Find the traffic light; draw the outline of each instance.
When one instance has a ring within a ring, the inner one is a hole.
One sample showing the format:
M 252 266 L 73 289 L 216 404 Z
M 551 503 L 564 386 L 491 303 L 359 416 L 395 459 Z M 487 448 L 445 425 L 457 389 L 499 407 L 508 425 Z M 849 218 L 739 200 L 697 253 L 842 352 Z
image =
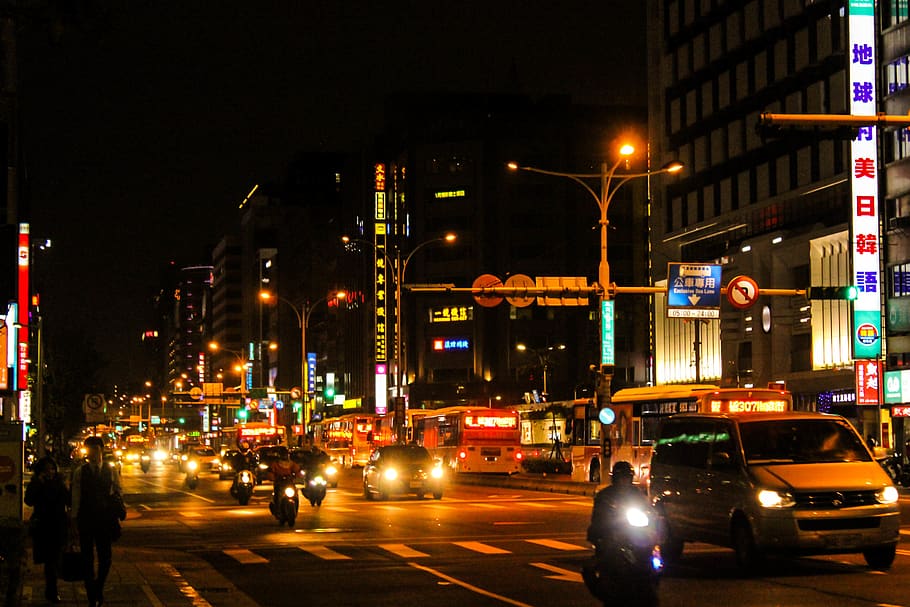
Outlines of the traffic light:
M 247 420 L 248 412 L 247 408 L 245 406 L 238 408 L 237 415 L 237 419 L 241 421 L 245 421 Z
M 330 400 L 334 399 L 335 393 L 335 389 L 333 385 L 330 385 L 325 387 L 324 393 L 326 400 Z
M 850 284 L 849 286 L 812 286 L 807 289 L 807 299 L 814 300 L 839 300 L 852 301 L 857 299 L 859 292 L 859 288 Z

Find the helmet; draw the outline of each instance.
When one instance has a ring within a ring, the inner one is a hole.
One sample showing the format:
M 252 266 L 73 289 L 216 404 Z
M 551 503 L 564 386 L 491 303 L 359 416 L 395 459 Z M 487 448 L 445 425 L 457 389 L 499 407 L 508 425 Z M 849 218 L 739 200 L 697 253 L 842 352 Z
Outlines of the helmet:
M 618 476 L 626 476 L 630 478 L 634 476 L 633 468 L 629 462 L 625 461 L 617 461 L 613 466 L 611 474 L 615 479 Z

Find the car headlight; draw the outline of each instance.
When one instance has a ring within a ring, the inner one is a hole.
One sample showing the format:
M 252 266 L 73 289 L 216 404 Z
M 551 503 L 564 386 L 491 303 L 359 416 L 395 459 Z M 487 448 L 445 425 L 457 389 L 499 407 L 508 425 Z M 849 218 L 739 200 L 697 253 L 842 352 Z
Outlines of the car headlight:
M 650 521 L 647 513 L 639 508 L 632 507 L 626 509 L 625 514 L 626 519 L 629 525 L 633 527 L 647 527 Z
M 795 501 L 792 495 L 788 492 L 781 492 L 770 490 L 761 490 L 758 494 L 759 503 L 766 508 L 788 508 L 795 505 Z
M 876 499 L 879 503 L 886 504 L 896 503 L 899 499 L 899 491 L 893 486 L 889 485 L 876 492 Z
M 188 456 L 184 454 L 180 456 L 181 461 L 186 461 L 188 460 Z
M 289 498 L 291 498 L 295 497 L 296 493 L 296 487 L 291 485 L 288 486 L 284 488 L 284 495 Z
M 434 466 L 431 470 L 430 474 L 432 478 L 437 479 L 441 479 L 444 473 L 442 466 Z
M 329 465 L 325 467 L 325 474 L 328 476 L 335 476 L 337 473 L 337 469 L 334 465 Z
M 398 471 L 394 468 L 387 468 L 383 473 L 383 475 L 387 480 L 392 481 L 396 480 L 398 476 Z

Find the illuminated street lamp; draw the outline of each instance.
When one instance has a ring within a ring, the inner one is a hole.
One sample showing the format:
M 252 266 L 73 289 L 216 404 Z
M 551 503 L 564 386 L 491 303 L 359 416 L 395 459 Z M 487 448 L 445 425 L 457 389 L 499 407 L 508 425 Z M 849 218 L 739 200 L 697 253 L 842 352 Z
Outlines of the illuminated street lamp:
M 622 173 L 616 176 L 616 171 L 636 151 L 632 145 L 626 144 L 619 149 L 620 158 L 612 165 L 602 161 L 599 173 L 565 173 L 524 166 L 511 161 L 506 165 L 513 171 L 526 171 L 546 175 L 571 179 L 583 187 L 596 200 L 600 213 L 600 258 L 598 276 L 601 310 L 601 349 L 600 372 L 602 380 L 598 392 L 598 406 L 603 407 L 610 402 L 610 386 L 612 378 L 613 353 L 607 351 L 605 336 L 606 322 L 612 329 L 612 318 L 604 319 L 612 313 L 608 303 L 612 297 L 612 287 L 607 250 L 608 221 L 607 214 L 612 199 L 621 186 L 634 179 L 650 177 L 662 173 L 676 173 L 684 167 L 681 162 L 671 162 L 657 170 L 635 173 Z M 599 181 L 600 187 L 599 194 L 588 182 L 595 179 Z M 613 184 L 614 175 L 619 180 Z
M 291 301 L 279 295 L 264 290 L 259 293 L 261 300 L 269 301 L 273 298 L 289 305 L 295 313 L 301 334 L 301 390 L 305 395 L 305 401 L 308 408 L 311 394 L 309 387 L 309 378 L 306 341 L 306 333 L 310 316 L 318 304 L 331 299 L 343 300 L 348 296 L 344 290 L 330 293 L 314 302 L 308 306 L 306 300 L 302 303 L 300 309 Z M 303 416 L 303 423 L 307 423 L 309 411 L 304 411 Z
M 566 344 L 560 344 L 554 345 L 541 349 L 531 348 L 522 343 L 517 343 L 515 349 L 521 352 L 527 352 L 535 354 L 542 369 L 543 373 L 543 388 L 542 397 L 544 401 L 547 401 L 549 395 L 547 385 L 550 362 L 550 355 L 556 351 L 562 351 L 566 349 Z
M 403 387 L 405 375 L 404 371 L 402 326 L 401 297 L 403 281 L 408 264 L 418 250 L 435 243 L 453 243 L 457 238 L 456 234 L 448 232 L 445 236 L 426 240 L 416 245 L 403 260 L 401 256 L 402 252 L 396 247 L 394 264 L 389 256 L 383 249 L 377 248 L 375 244 L 367 240 L 342 236 L 343 243 L 358 242 L 363 243 L 371 247 L 384 257 L 387 265 L 395 268 L 395 331 L 394 354 L 396 369 L 396 397 L 403 398 Z M 395 420 L 400 424 L 402 420 Z
M 245 393 L 245 387 L 246 379 L 243 372 L 251 365 L 243 359 L 242 352 L 222 347 L 217 341 L 212 341 L 207 344 L 208 349 L 215 353 L 220 352 L 226 352 L 232 354 L 237 359 L 237 363 L 233 368 L 234 371 L 241 375 L 241 381 L 240 385 L 241 389 L 241 394 Z

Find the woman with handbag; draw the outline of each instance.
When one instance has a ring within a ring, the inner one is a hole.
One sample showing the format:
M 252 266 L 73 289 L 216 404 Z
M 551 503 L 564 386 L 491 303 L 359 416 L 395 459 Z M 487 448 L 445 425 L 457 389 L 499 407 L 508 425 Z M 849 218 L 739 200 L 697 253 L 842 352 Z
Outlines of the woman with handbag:
M 59 603 L 60 599 L 57 589 L 58 565 L 67 536 L 68 525 L 66 509 L 69 504 L 69 492 L 63 481 L 55 461 L 49 455 L 37 460 L 33 468 L 33 476 L 26 489 L 24 499 L 25 503 L 34 509 L 29 522 L 29 528 L 33 545 L 33 559 L 35 564 L 44 564 L 45 587 L 45 597 L 49 603 Z
M 120 536 L 114 528 L 120 513 L 113 512 L 112 505 L 121 494 L 119 477 L 115 469 L 103 463 L 103 440 L 95 436 L 85 439 L 84 444 L 87 450 L 86 463 L 74 469 L 72 493 L 72 518 L 76 521 L 85 570 L 85 587 L 90 607 L 101 607 L 104 601 L 103 588 L 112 563 L 112 542 Z M 97 550 L 98 561 L 97 577 L 94 571 L 94 555 Z

